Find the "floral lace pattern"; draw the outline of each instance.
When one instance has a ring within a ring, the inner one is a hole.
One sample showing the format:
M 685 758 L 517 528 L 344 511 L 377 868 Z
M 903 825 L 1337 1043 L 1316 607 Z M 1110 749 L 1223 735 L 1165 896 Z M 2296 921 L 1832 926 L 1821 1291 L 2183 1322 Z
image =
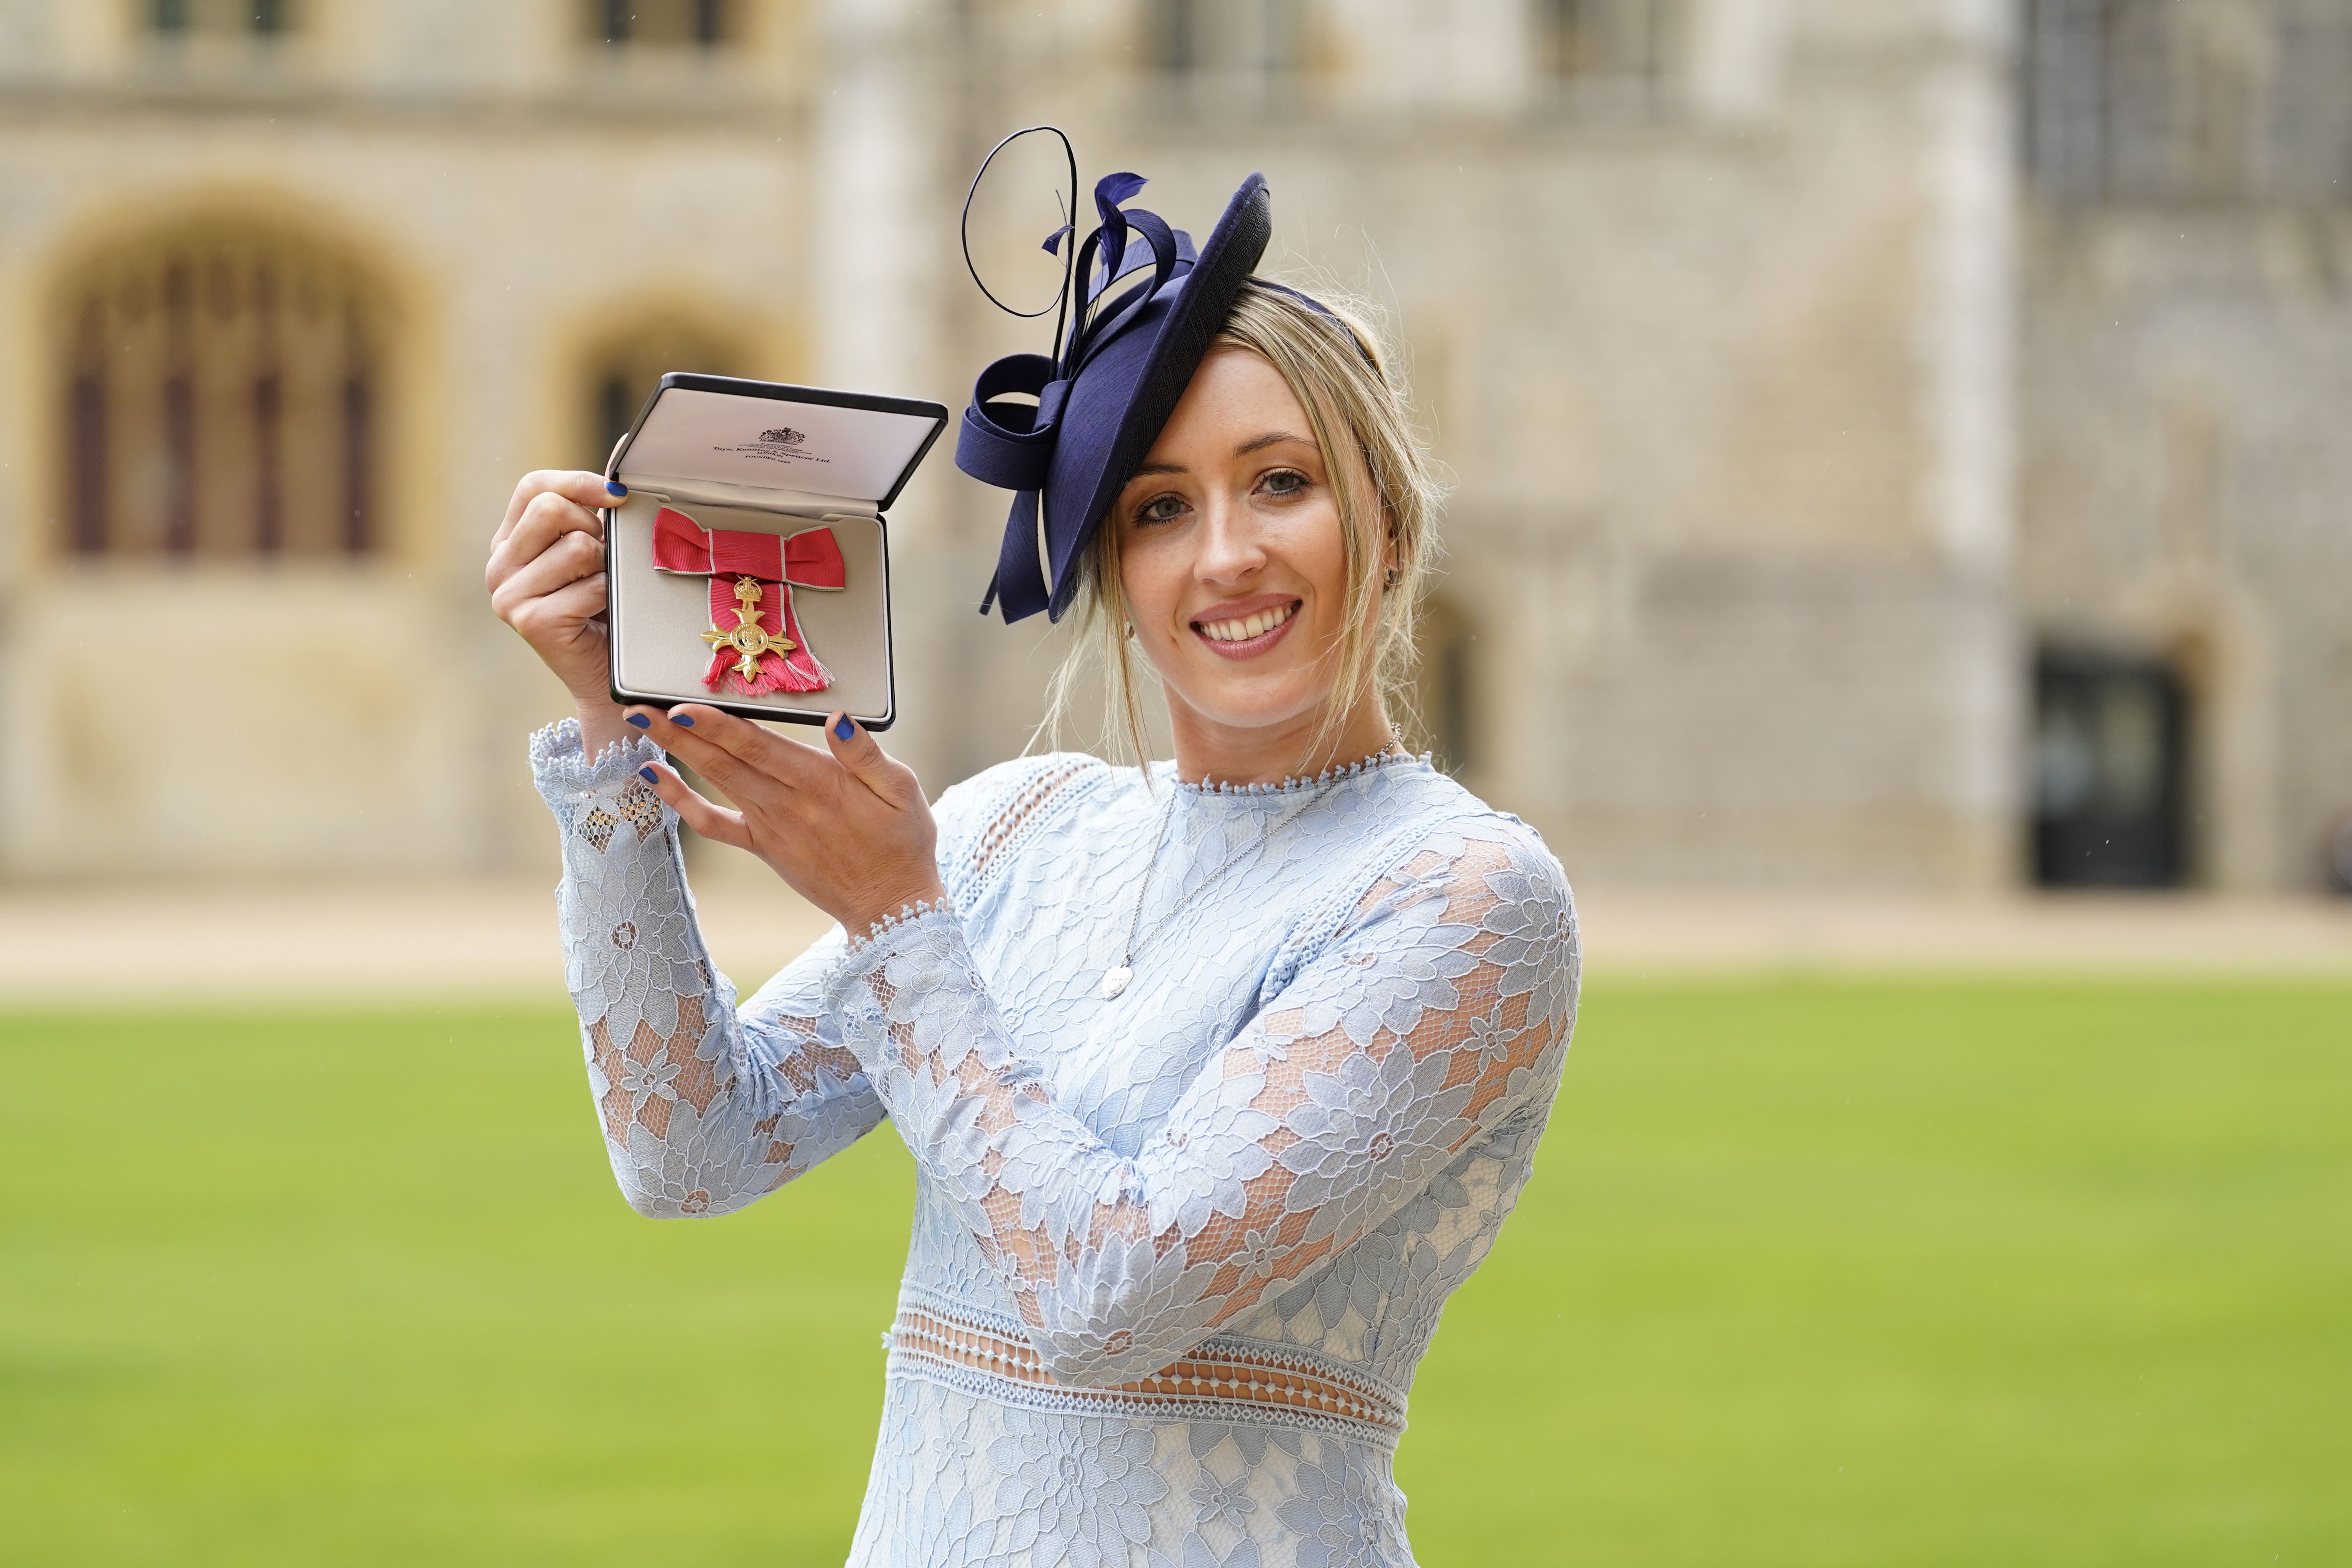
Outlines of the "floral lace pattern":
M 569 725 L 534 738 L 534 765 L 564 833 L 563 927 L 593 1092 L 623 1193 L 647 1215 L 717 1214 L 751 1202 L 888 1119 L 917 1158 L 918 1209 L 881 1427 L 854 1563 L 1310 1566 L 1411 1563 L 1389 1460 L 1406 1392 L 1446 1299 L 1486 1255 L 1526 1179 L 1569 1044 L 1579 978 L 1573 913 L 1560 869 L 1528 828 L 1486 809 L 1422 761 L 1389 758 L 1307 782 L 1243 791 L 1202 790 L 1067 755 L 1007 763 L 947 793 L 937 805 L 947 903 L 889 921 L 854 945 L 833 932 L 740 1008 L 701 945 L 670 819 L 630 797 L 643 741 L 586 760 Z M 1144 924 L 1181 905 L 1184 915 L 1135 956 L 1127 991 L 1100 997 L 1140 885 Z

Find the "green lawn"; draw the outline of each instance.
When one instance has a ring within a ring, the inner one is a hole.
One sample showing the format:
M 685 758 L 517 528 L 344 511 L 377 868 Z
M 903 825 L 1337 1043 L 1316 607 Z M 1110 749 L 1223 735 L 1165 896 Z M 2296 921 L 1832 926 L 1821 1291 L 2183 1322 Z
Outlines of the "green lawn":
M 2352 987 L 1785 983 L 1592 991 L 1538 1175 L 1490 1264 L 1456 1301 L 1419 1384 L 1400 1466 L 1425 1564 L 1781 1565 L 2341 1563 L 2352 1561 Z M 12 1564 L 838 1563 L 861 1491 L 910 1187 L 905 1156 L 887 1131 L 744 1216 L 656 1226 L 631 1215 L 611 1187 L 565 1016 L 423 1011 L 401 1015 L 18 1018 L 0 1027 L 0 1560 Z

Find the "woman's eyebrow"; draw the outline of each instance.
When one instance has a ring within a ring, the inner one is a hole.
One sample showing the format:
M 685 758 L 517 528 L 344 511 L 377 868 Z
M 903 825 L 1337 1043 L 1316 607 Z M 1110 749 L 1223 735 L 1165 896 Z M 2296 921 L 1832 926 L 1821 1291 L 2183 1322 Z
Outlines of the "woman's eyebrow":
M 1188 471 L 1182 464 L 1164 462 L 1146 463 L 1138 467 L 1134 472 L 1136 477 L 1183 473 Z
M 1238 457 L 1249 455 L 1270 447 L 1286 443 L 1311 445 L 1306 438 L 1287 431 L 1274 431 L 1260 436 L 1236 447 L 1234 455 Z

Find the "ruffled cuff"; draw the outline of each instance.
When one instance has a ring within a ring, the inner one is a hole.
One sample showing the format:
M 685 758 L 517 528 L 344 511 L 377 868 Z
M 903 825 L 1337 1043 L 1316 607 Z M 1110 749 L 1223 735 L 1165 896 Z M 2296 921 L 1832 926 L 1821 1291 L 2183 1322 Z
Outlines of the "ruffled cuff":
M 624 787 L 640 766 L 663 760 L 662 751 L 645 736 L 633 736 L 613 742 L 593 760 L 585 756 L 578 719 L 568 717 L 535 731 L 530 739 L 530 755 L 535 784 L 544 798 L 557 809 L 592 795 L 609 795 Z
M 854 957 L 907 927 L 935 918 L 946 921 L 961 938 L 960 917 L 950 900 L 944 898 L 937 901 L 918 900 L 903 906 L 897 911 L 873 923 L 871 927 L 861 932 L 847 932 L 848 956 Z
M 578 720 L 568 718 L 540 730 L 530 737 L 530 752 L 535 785 L 568 835 L 590 823 L 598 814 L 639 823 L 641 837 L 654 826 L 675 821 L 675 815 L 636 774 L 641 766 L 663 760 L 661 750 L 646 738 L 632 736 L 610 744 L 593 761 L 584 755 Z

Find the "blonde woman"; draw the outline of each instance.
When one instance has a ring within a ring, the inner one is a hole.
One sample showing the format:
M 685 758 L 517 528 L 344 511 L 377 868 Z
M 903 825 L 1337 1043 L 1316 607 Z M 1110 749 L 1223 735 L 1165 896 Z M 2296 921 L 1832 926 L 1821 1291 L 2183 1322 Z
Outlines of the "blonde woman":
M 571 687 L 580 716 L 533 739 L 533 765 L 564 836 L 562 916 L 592 1081 L 619 1185 L 646 1215 L 719 1215 L 761 1197 L 888 1120 L 919 1172 L 912 1247 L 889 1340 L 884 1417 L 851 1561 L 862 1564 L 1151 1564 L 1321 1568 L 1412 1561 L 1391 1463 L 1412 1378 L 1447 1298 L 1485 1257 L 1528 1174 L 1569 1046 L 1579 978 L 1570 889 L 1537 836 L 1399 747 L 1388 700 L 1410 651 L 1412 605 L 1431 550 L 1431 482 L 1399 386 L 1366 330 L 1305 296 L 1249 277 L 1269 232 L 1264 183 L 1253 175 L 1203 247 L 1125 203 L 1141 181 L 1115 175 L 1097 190 L 1104 223 L 1074 260 L 1080 297 L 1066 342 L 989 367 L 965 419 L 959 465 L 1017 493 L 992 595 L 1008 619 L 1076 607 L 1132 737 L 1142 665 L 1165 698 L 1174 760 L 1127 766 L 1066 752 L 1003 763 L 926 803 L 915 777 L 842 714 L 815 749 L 701 705 L 623 711 L 608 700 L 595 555 L 601 476 L 533 474 L 519 489 L 488 569 L 494 605 Z M 688 900 L 676 837 L 677 821 L 756 855 L 841 925 L 744 1005 L 711 966 Z M 703 800 L 661 761 L 667 749 L 726 791 L 734 810 Z

